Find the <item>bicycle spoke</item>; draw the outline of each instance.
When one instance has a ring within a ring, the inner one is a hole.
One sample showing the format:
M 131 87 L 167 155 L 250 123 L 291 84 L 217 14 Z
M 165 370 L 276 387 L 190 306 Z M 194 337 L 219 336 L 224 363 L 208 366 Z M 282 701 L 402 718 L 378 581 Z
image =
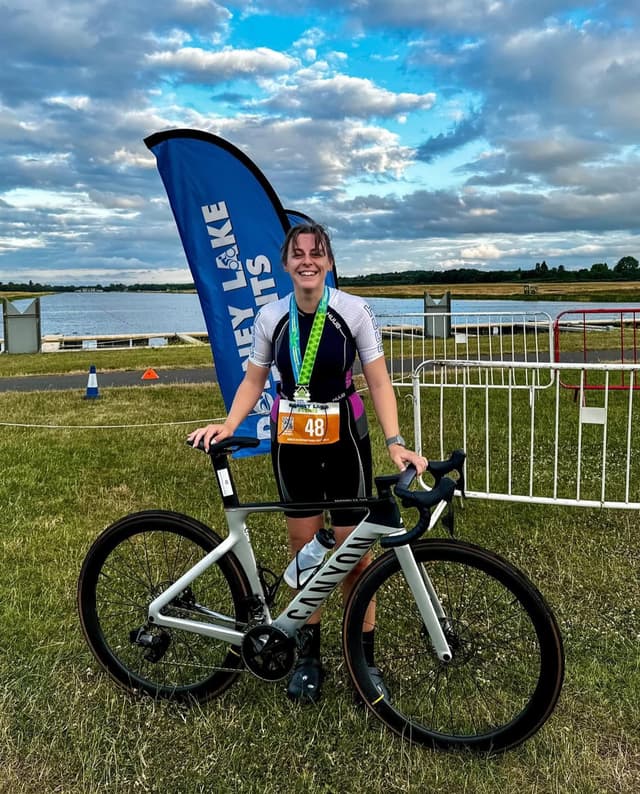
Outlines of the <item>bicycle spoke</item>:
M 346 654 L 353 657 L 349 664 L 365 692 L 369 688 L 377 715 L 401 734 L 439 746 L 458 744 L 492 749 L 520 741 L 544 722 L 557 698 L 563 670 L 559 635 L 551 614 L 541 608 L 541 599 L 527 582 L 499 558 L 463 544 L 444 541 L 426 541 L 414 547 L 414 553 L 432 585 L 444 615 L 440 621 L 453 655 L 449 662 L 440 661 L 434 651 L 432 642 L 397 560 L 391 555 L 381 558 L 357 584 L 348 607 L 343 635 Z M 360 644 L 349 638 L 349 632 L 358 633 L 370 599 L 377 599 L 375 661 L 381 671 L 388 696 L 377 702 Z M 547 657 L 548 670 L 543 669 L 542 642 L 548 642 L 555 651 Z
M 157 626 L 148 623 L 148 605 L 220 542 L 211 531 L 189 518 L 168 513 L 150 511 L 126 518 L 106 530 L 89 553 L 80 577 L 79 602 L 85 635 L 97 658 L 122 685 L 135 690 L 140 689 L 166 697 L 208 696 L 222 690 L 234 679 L 241 661 L 238 655 L 229 655 L 229 643 L 184 630 Z M 238 611 L 246 593 L 245 588 L 225 559 L 213 564 L 198 577 L 194 585 L 205 608 L 199 607 L 191 587 L 187 588 L 163 608 L 163 614 L 178 618 L 187 618 L 211 625 L 236 625 L 246 622 L 246 616 Z

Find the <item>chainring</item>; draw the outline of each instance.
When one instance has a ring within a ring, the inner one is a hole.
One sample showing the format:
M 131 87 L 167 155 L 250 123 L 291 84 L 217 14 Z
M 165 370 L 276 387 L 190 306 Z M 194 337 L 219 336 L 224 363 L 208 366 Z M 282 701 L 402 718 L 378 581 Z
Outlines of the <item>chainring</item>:
M 253 626 L 245 635 L 241 647 L 242 659 L 249 671 L 262 680 L 271 681 L 276 681 L 285 677 L 292 670 L 296 656 L 295 641 L 283 631 L 273 625 L 261 625 Z

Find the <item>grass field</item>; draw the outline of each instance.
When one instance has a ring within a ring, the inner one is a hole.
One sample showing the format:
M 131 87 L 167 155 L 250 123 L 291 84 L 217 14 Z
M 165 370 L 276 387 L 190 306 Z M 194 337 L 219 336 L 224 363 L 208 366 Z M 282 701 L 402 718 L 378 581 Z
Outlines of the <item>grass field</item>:
M 640 282 L 633 281 L 605 282 L 532 282 L 536 294 L 524 295 L 525 284 L 518 282 L 506 282 L 491 284 L 446 284 L 343 287 L 346 291 L 366 297 L 388 297 L 407 298 L 422 297 L 426 291 L 433 297 L 438 297 L 449 291 L 453 298 L 495 299 L 556 300 L 635 302 L 640 301 Z
M 540 733 L 520 748 L 498 758 L 432 752 L 403 743 L 354 704 L 340 652 L 340 603 L 332 598 L 324 620 L 323 654 L 328 672 L 324 698 L 317 708 L 300 708 L 286 700 L 283 684 L 265 684 L 245 675 L 219 700 L 190 708 L 124 695 L 99 669 L 82 640 L 75 604 L 76 580 L 86 551 L 101 529 L 127 512 L 154 507 L 185 512 L 220 530 L 222 516 L 208 460 L 184 445 L 185 434 L 201 420 L 224 413 L 220 397 L 212 387 L 159 385 L 151 389 L 102 389 L 100 401 L 84 401 L 76 392 L 0 393 L 0 499 L 3 506 L 0 544 L 0 793 L 20 794 L 50 792 L 324 792 L 416 792 L 630 794 L 640 788 L 640 610 L 640 560 L 636 516 L 626 511 L 604 511 L 469 501 L 456 520 L 459 536 L 501 553 L 531 576 L 553 607 L 562 630 L 567 658 L 566 681 L 558 709 Z M 258 556 L 279 572 L 287 562 L 285 529 L 274 517 L 262 517 L 250 527 Z M 263 457 L 238 460 L 233 469 L 240 492 L 248 499 L 276 498 L 268 459 Z M 376 470 L 390 471 L 380 432 L 373 431 Z M 410 401 L 400 398 L 404 435 L 411 435 Z M 138 350 L 121 354 L 121 366 L 137 366 Z M 52 368 L 58 356 L 40 356 Z
M 212 355 L 209 345 L 181 345 L 159 348 L 136 348 L 116 350 L 105 349 L 88 351 L 66 351 L 47 353 L 0 355 L 0 377 L 7 376 L 39 375 L 51 373 L 73 373 L 88 372 L 90 365 L 94 364 L 98 372 L 112 370 L 138 370 L 143 371 L 149 367 L 156 369 L 171 368 L 212 367 Z

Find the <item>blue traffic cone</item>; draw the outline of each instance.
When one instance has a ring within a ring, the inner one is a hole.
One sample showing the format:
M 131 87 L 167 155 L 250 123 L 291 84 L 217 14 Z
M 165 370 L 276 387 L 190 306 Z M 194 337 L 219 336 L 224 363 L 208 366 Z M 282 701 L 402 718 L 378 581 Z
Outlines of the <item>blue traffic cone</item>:
M 84 399 L 95 399 L 100 397 L 99 393 L 97 381 L 96 369 L 95 365 L 90 365 L 87 387 Z

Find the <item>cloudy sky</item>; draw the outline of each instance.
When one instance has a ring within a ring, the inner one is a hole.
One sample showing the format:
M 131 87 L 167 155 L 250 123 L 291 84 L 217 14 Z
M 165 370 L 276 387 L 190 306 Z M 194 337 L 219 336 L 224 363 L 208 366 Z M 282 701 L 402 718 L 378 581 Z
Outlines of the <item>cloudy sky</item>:
M 238 0 L 232 3 L 197 0 L 2 0 L 0 35 L 0 281 L 33 279 L 50 283 L 179 282 L 191 278 L 154 160 L 142 139 L 153 132 L 176 127 L 198 128 L 220 135 L 244 150 L 264 172 L 285 205 L 305 212 L 330 227 L 341 273 L 352 274 L 384 270 L 532 267 L 537 260 L 574 269 L 606 260 L 612 267 L 622 255 L 640 256 L 640 56 L 637 0 L 341 0 Z

